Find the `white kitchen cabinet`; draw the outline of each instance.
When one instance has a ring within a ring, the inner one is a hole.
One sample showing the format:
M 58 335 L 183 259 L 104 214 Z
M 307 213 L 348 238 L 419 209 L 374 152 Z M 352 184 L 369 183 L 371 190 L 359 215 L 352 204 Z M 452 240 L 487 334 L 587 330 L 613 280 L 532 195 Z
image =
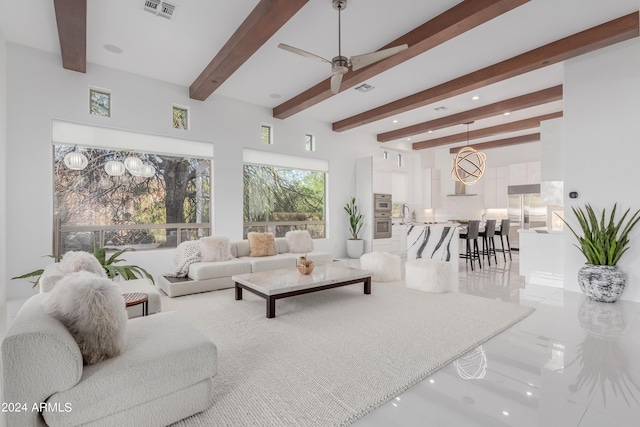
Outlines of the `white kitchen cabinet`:
M 514 164 L 509 165 L 509 185 L 515 185 L 538 184 L 540 183 L 540 173 L 541 167 L 539 161 Z
M 377 170 L 373 170 L 373 193 L 392 194 L 393 189 L 392 178 L 392 172 L 383 171 Z
M 428 209 L 437 208 L 439 204 L 441 192 L 440 189 L 440 171 L 437 169 L 426 168 L 422 170 L 423 182 L 423 208 Z
M 484 186 L 485 208 L 488 209 L 508 209 L 508 191 L 510 168 L 506 166 L 503 167 L 487 168 L 483 177 L 485 188 Z
M 393 225 L 392 228 L 392 236 L 391 241 L 392 247 L 391 252 L 398 255 L 402 256 L 406 256 L 407 248 L 407 225 Z
M 393 243 L 392 238 L 384 238 L 380 239 L 374 239 L 372 243 L 372 251 L 375 252 L 389 252 L 389 253 L 393 252 Z
M 408 203 L 408 178 L 406 173 L 400 172 L 392 172 L 391 177 L 391 187 L 392 201 L 395 203 Z

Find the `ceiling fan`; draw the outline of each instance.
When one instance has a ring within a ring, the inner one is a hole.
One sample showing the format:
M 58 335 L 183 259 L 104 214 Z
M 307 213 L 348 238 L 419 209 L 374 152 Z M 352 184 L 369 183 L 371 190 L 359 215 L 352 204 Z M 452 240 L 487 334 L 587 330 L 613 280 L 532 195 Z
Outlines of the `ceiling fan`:
M 335 96 L 339 91 L 342 80 L 342 76 L 348 72 L 350 65 L 354 71 L 394 55 L 409 47 L 405 44 L 382 50 L 366 54 L 353 56 L 349 58 L 341 55 L 341 11 L 345 9 L 347 5 L 347 0 L 332 0 L 333 8 L 338 10 L 338 56 L 334 57 L 331 61 L 316 55 L 300 49 L 281 43 L 277 47 L 302 56 L 330 64 L 332 68 L 331 85 L 331 91 Z

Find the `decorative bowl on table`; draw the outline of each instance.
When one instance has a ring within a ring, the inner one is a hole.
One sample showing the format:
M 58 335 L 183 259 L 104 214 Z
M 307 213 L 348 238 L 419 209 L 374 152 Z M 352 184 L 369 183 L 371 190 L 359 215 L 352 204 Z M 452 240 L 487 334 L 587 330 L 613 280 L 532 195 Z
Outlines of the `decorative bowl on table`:
M 300 259 L 298 262 L 297 267 L 300 273 L 304 275 L 308 275 L 311 274 L 314 268 L 314 264 L 313 261 L 307 260 L 306 261 L 306 257 L 300 257 Z

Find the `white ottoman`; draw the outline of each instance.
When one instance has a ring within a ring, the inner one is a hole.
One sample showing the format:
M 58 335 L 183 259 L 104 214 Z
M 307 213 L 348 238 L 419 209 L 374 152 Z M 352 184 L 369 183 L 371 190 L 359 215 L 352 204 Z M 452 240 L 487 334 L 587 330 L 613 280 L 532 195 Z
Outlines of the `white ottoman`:
M 441 293 L 450 291 L 452 286 L 452 273 L 448 262 L 428 259 L 418 259 L 405 262 L 405 275 L 406 287 L 432 293 Z
M 365 254 L 360 257 L 360 268 L 373 273 L 371 280 L 381 282 L 399 281 L 402 279 L 401 260 L 399 256 L 387 253 L 388 252 L 373 252 Z

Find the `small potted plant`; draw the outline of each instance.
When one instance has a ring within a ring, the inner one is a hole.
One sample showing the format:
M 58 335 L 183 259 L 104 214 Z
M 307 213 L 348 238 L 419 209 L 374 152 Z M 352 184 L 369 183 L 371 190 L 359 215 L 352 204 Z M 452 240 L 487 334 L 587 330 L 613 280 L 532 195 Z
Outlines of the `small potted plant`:
M 358 210 L 355 197 L 352 197 L 351 199 L 344 207 L 345 212 L 349 215 L 349 231 L 352 237 L 347 240 L 347 253 L 350 258 L 360 258 L 364 251 L 364 241 L 358 237 L 363 225 L 363 216 Z
M 595 301 L 604 302 L 614 302 L 622 295 L 626 282 L 625 274 L 618 269 L 617 264 L 621 257 L 629 248 L 629 240 L 628 235 L 640 219 L 640 210 L 637 211 L 625 222 L 631 209 L 627 209 L 619 220 L 615 219 L 617 205 L 615 203 L 606 223 L 606 208 L 599 216 L 590 205 L 586 204 L 585 209 L 572 207 L 574 213 L 582 231 L 581 236 L 563 219 L 580 244 L 575 246 L 583 253 L 586 259 L 586 264 L 580 270 L 578 274 L 578 284 L 587 297 Z

